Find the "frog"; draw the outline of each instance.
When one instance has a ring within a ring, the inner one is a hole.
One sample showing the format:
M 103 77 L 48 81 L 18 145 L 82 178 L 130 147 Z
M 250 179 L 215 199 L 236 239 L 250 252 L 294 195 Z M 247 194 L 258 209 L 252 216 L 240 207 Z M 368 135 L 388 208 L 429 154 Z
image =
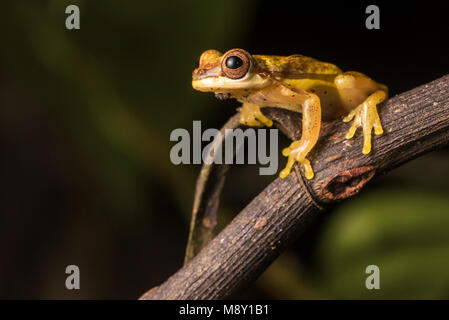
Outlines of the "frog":
M 359 72 L 353 71 L 344 72 L 336 65 L 298 54 L 288 56 L 268 55 L 252 55 L 244 49 L 236 48 L 223 53 L 213 49 L 204 51 L 200 57 L 198 67 L 192 72 L 192 88 L 202 92 L 213 92 L 218 99 L 235 99 L 242 104 L 240 110 L 240 124 L 256 127 L 272 127 L 273 121 L 263 114 L 263 108 L 272 107 L 285 109 L 302 114 L 301 138 L 282 150 L 282 155 L 288 157 L 286 167 L 278 173 L 281 178 L 286 178 L 290 173 L 294 164 L 299 163 L 302 167 L 306 179 L 313 179 L 315 174 L 311 165 L 308 155 L 318 141 L 322 122 L 329 122 L 341 118 L 343 122 L 352 122 L 345 136 L 346 139 L 353 139 L 358 128 L 362 128 L 363 136 L 362 154 L 368 155 L 371 151 L 372 131 L 376 135 L 382 135 L 383 129 L 377 107 L 388 98 L 388 87 Z

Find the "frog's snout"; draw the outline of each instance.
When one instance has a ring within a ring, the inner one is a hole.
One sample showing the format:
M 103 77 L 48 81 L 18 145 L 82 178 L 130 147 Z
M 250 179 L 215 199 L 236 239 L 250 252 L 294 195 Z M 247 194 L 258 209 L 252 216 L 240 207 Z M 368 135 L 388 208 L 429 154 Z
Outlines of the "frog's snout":
M 202 80 L 206 78 L 221 76 L 221 69 L 219 65 L 217 65 L 212 67 L 210 66 L 204 67 L 200 67 L 195 69 L 192 74 L 192 79 L 193 81 Z
M 207 70 L 200 68 L 196 68 L 192 73 L 192 80 L 195 81 L 200 80 L 204 78 L 205 78 L 205 73 L 206 75 Z
M 205 69 L 198 68 L 194 70 L 192 74 L 192 87 L 197 90 L 201 91 L 205 91 L 204 85 L 203 84 L 203 80 L 207 78 Z
M 218 64 L 214 66 L 207 65 L 206 67 L 200 67 L 195 69 L 192 74 L 192 85 L 194 89 L 201 91 L 207 92 L 212 91 L 216 88 L 215 83 L 216 79 L 218 79 L 221 75 L 221 69 Z

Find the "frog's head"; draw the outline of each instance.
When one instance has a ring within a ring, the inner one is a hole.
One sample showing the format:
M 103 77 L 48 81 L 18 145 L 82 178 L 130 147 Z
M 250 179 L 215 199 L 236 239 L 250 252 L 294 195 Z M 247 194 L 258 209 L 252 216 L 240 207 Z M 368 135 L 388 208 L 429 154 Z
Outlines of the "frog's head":
M 192 78 L 192 85 L 194 89 L 205 92 L 214 92 L 218 94 L 217 96 L 225 96 L 231 94 L 235 97 L 246 92 L 263 88 L 270 84 L 270 79 L 266 77 L 256 63 L 254 58 L 247 52 L 241 49 L 233 49 L 223 54 L 216 50 L 207 50 L 201 56 L 199 62 L 199 67 L 193 71 Z

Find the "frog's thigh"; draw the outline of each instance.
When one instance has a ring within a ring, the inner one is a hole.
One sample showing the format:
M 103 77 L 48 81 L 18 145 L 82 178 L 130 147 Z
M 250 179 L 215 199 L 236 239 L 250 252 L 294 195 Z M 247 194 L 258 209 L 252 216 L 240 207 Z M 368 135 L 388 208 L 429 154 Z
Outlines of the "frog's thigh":
M 265 125 L 266 126 L 271 127 L 273 123 L 273 122 L 262 113 L 259 106 L 257 104 L 249 103 L 243 103 L 242 108 L 240 112 L 240 123 L 245 125 L 261 127 Z
M 306 156 L 315 145 L 318 139 L 321 125 L 321 112 L 320 99 L 315 94 L 309 94 L 302 104 L 302 135 L 300 140 L 295 141 L 287 148 L 282 151 L 283 155 L 288 157 L 287 165 L 280 173 L 280 178 L 285 178 L 289 174 L 294 163 L 299 162 L 303 165 L 305 172 L 306 179 L 312 179 L 314 175 L 312 168 L 309 161 Z
M 340 98 L 341 104 L 344 109 L 348 111 L 352 111 L 354 109 L 366 99 L 368 95 L 367 92 L 373 92 L 378 89 L 378 84 L 368 77 L 360 73 L 356 72 L 346 72 L 334 78 L 334 83 L 338 91 Z

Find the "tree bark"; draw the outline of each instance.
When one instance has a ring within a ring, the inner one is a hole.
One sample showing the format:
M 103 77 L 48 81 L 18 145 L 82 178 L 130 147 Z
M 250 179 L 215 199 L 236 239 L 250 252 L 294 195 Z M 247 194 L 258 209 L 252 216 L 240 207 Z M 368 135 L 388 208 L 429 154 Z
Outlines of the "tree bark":
M 277 178 L 269 185 L 223 230 L 191 260 L 161 285 L 144 294 L 140 299 L 220 299 L 226 297 L 259 276 L 282 251 L 288 245 L 297 238 L 300 230 L 308 225 L 309 221 L 320 212 L 324 212 L 327 206 L 346 199 L 359 192 L 371 179 L 421 155 L 448 144 L 449 136 L 449 75 L 391 98 L 379 107 L 384 134 L 380 136 L 373 136 L 371 154 L 365 155 L 361 154 L 363 140 L 360 128 L 353 139 L 347 141 L 344 137 L 350 125 L 344 123 L 339 119 L 329 124 L 324 125 L 319 142 L 309 157 L 316 176 L 311 180 L 305 180 L 298 167 L 285 179 Z M 300 115 L 279 109 L 264 109 L 264 113 L 278 124 L 289 137 L 297 139 L 300 134 Z M 426 174 L 424 168 L 416 174 Z

